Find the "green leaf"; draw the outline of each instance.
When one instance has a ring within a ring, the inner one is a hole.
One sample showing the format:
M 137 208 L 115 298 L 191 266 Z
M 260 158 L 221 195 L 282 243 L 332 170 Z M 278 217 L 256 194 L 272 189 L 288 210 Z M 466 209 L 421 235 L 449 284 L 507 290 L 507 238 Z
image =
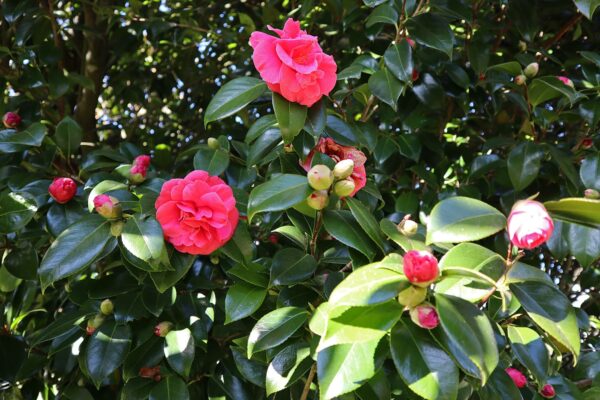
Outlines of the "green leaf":
M 454 267 L 465 268 L 485 275 L 496 281 L 501 277 L 505 269 L 505 260 L 498 254 L 479 245 L 471 243 L 461 243 L 448 251 L 440 261 L 439 266 L 443 275 L 445 269 Z M 447 294 L 459 297 L 472 302 L 480 300 L 489 293 L 491 287 L 489 283 L 484 283 L 480 280 L 474 280 L 473 277 L 451 276 L 447 276 L 435 285 L 435 292 Z
M 318 353 L 317 358 L 317 372 L 319 384 L 320 400 L 328 400 L 355 390 L 375 374 L 375 361 L 374 359 L 379 340 L 361 342 L 331 346 Z
M 87 344 L 85 355 L 85 365 L 90 377 L 98 389 L 103 380 L 111 373 L 122 364 L 129 349 L 131 342 L 131 332 L 129 326 L 118 325 L 113 321 L 106 321 L 94 333 Z
M 404 275 L 396 271 L 382 267 L 383 262 L 370 264 L 362 267 L 353 272 L 334 288 L 329 298 L 329 302 L 334 305 L 348 305 L 352 306 L 371 305 L 384 302 L 396 297 L 400 291 L 409 286 L 410 284 Z M 401 257 L 398 261 L 401 268 Z
M 273 359 L 269 365 L 266 374 L 266 389 L 267 397 L 290 386 L 304 375 L 310 368 L 313 362 L 310 356 L 310 348 L 301 344 L 295 344 L 287 347 L 280 351 Z
M 270 285 L 288 285 L 304 281 L 312 276 L 317 267 L 317 263 L 313 256 L 294 248 L 286 248 L 279 251 L 275 254 L 271 265 L 270 280 Z
M 368 208 L 361 202 L 353 198 L 347 198 L 346 201 L 353 216 L 354 216 L 358 223 L 367 234 L 378 246 L 384 252 L 384 246 L 383 237 L 379 225 Z
M 188 377 L 194 358 L 195 354 L 194 339 L 190 330 L 186 328 L 182 330 L 173 330 L 168 333 L 165 338 L 164 349 L 164 354 L 170 367 L 176 372 L 186 378 Z
M 566 296 L 555 287 L 548 284 L 537 282 L 523 282 L 519 283 L 511 283 L 509 287 L 531 319 L 542 329 L 571 352 L 576 361 L 580 348 L 580 341 L 577 320 L 574 309 Z
M 279 345 L 284 342 L 305 323 L 308 317 L 308 313 L 304 309 L 296 307 L 283 307 L 270 312 L 264 315 L 256 324 L 249 335 L 247 349 L 249 358 L 255 353 L 264 350 L 272 348 Z
M 110 180 L 105 180 L 94 186 L 88 197 L 88 211 L 92 212 L 94 209 L 94 198 L 99 195 L 107 192 L 119 190 L 123 189 L 127 189 L 127 185 L 121 182 L 114 181 Z
M 377 7 L 373 10 L 369 16 L 366 21 L 366 27 L 368 28 L 378 23 L 396 25 L 398 21 L 398 13 L 395 8 L 387 4 L 382 4 Z
M 507 334 L 510 341 L 512 351 L 522 365 L 524 365 L 535 378 L 539 387 L 543 387 L 546 381 L 548 375 L 549 359 L 545 343 L 537 332 L 529 328 L 510 325 L 507 328 Z
M 498 64 L 493 65 L 488 68 L 487 71 L 498 71 L 505 72 L 513 76 L 514 76 L 518 75 L 522 73 L 522 68 L 520 63 L 516 61 L 508 61 L 510 62 L 506 62 Z
M 479 398 L 484 399 L 488 399 L 501 400 L 505 399 L 518 400 L 522 400 L 523 398 L 519 390 L 516 386 L 511 378 L 503 368 L 496 368 L 490 377 L 486 385 L 479 390 Z
M 37 211 L 38 208 L 34 198 L 26 192 L 17 193 L 11 192 L 5 192 L 0 195 L 0 234 L 6 234 L 18 231 L 25 227 L 33 217 Z
M 429 13 L 424 13 L 410 18 L 407 22 L 407 27 L 410 33 L 410 37 L 421 44 L 441 51 L 447 54 L 450 59 L 452 58 L 454 35 L 448 23 L 442 18 L 437 15 Z
M 298 135 L 303 128 L 304 127 L 307 115 L 307 107 L 294 102 L 290 102 L 278 94 L 273 92 L 273 105 L 278 124 L 284 143 L 288 144 L 292 142 L 293 138 Z
M 241 348 L 232 346 L 230 349 L 237 368 L 241 375 L 247 380 L 253 384 L 262 388 L 265 388 L 265 382 L 267 369 L 267 365 L 262 361 L 251 360 L 246 357 L 246 352 Z
M 399 43 L 394 43 L 390 45 L 384 54 L 385 63 L 391 73 L 399 80 L 406 83 L 412 83 L 413 64 L 412 49 L 407 40 L 403 40 Z
M 329 210 L 324 212 L 323 216 L 323 220 L 325 228 L 336 240 L 359 251 L 366 256 L 369 260 L 373 260 L 376 252 L 373 248 L 373 243 L 360 227 L 350 211 L 340 210 Z
M 39 262 L 37 253 L 32 244 L 28 242 L 21 242 L 4 257 L 3 264 L 10 274 L 20 279 L 33 280 L 37 280 L 37 270 Z
M 60 234 L 49 248 L 41 262 L 38 272 L 43 290 L 59 279 L 76 274 L 93 262 L 103 253 L 105 247 L 113 237 L 110 233 L 110 222 L 98 215 L 89 215 L 72 225 Z
M 69 332 L 73 327 L 78 326 L 89 317 L 97 313 L 97 310 L 91 310 L 88 308 L 84 308 L 77 310 L 55 316 L 55 319 L 50 324 L 46 325 L 37 337 L 32 341 L 32 346 L 36 346 L 42 343 L 56 338 Z
M 586 157 L 581 163 L 580 174 L 581 179 L 585 187 L 597 190 L 600 190 L 600 154 L 596 154 L 591 156 Z
M 249 144 L 260 137 L 268 130 L 276 126 L 277 122 L 276 116 L 272 114 L 268 114 L 261 117 L 257 120 L 254 123 L 249 129 L 244 139 L 245 143 Z
M 324 132 L 327 118 L 327 112 L 325 102 L 323 98 L 309 108 L 305 126 L 305 130 L 314 136 L 320 136 Z
M 54 140 L 58 146 L 63 152 L 68 157 L 79 148 L 83 137 L 83 131 L 77 122 L 69 116 L 67 116 L 57 124 Z
M 496 342 L 491 324 L 486 315 L 470 302 L 457 297 L 436 293 L 435 298 L 441 327 L 451 343 L 460 349 L 476 367 L 479 378 L 484 385 L 498 364 L 499 358 Z M 454 353 L 451 347 L 450 351 Z
M 573 88 L 565 84 L 556 77 L 554 76 L 547 76 L 534 79 L 532 83 L 529 85 L 528 90 L 529 101 L 534 107 L 542 103 L 560 96 L 567 98 L 571 104 L 577 99 L 577 93 Z
M 388 219 L 385 218 L 380 221 L 380 228 L 386 236 L 397 244 L 406 252 L 412 250 L 429 250 L 429 247 L 422 241 L 416 240 L 417 236 L 411 238 L 404 235 L 398 230 L 397 225 Z
M 425 330 L 419 328 L 408 320 L 402 320 L 393 328 L 390 340 L 390 347 L 393 361 L 400 376 L 409 388 L 418 395 L 429 400 L 453 400 L 457 399 L 459 371 L 454 362 L 432 339 Z
M 290 174 L 282 174 L 274 176 L 266 182 L 254 188 L 250 194 L 248 204 L 248 222 L 250 222 L 257 213 L 269 211 L 281 211 L 290 208 L 306 199 L 312 191 L 305 176 Z
M 555 221 L 555 228 L 559 233 L 564 235 L 565 230 L 559 230 L 561 223 L 566 225 L 566 235 L 562 237 L 568 241 L 569 252 L 575 257 L 581 266 L 586 267 L 590 267 L 594 262 L 600 258 L 600 229 L 590 227 L 576 224 L 558 221 Z
M 264 93 L 267 88 L 266 84 L 262 80 L 251 77 L 242 77 L 230 81 L 221 87 L 214 96 L 207 107 L 204 119 L 205 127 L 210 122 L 225 118 L 238 112 Z
M 128 219 L 123 229 L 121 237 L 123 244 L 128 251 L 141 260 L 149 262 L 158 260 L 166 250 L 161 226 L 155 218 L 150 216 L 144 217 L 140 214 L 135 214 Z
M 0 131 L 0 153 L 13 153 L 26 150 L 31 147 L 40 147 L 47 132 L 46 127 L 40 123 L 34 123 L 26 129 L 20 132 L 15 130 L 9 129 Z
M 600 200 L 596 200 L 581 198 L 567 198 L 557 201 L 548 201 L 543 204 L 552 217 L 565 221 L 593 227 L 600 230 Z
M 126 381 L 139 376 L 140 367 L 154 367 L 160 363 L 164 356 L 164 346 L 163 339 L 156 336 L 151 336 L 150 338 L 130 352 L 128 353 L 123 365 L 123 379 Z
M 584 15 L 590 20 L 592 20 L 592 18 L 596 9 L 600 6 L 600 0 L 574 0 L 574 2 L 579 11 Z
M 252 239 L 248 231 L 248 227 L 246 223 L 240 221 L 233 236 L 220 250 L 233 260 L 239 263 L 245 264 L 251 261 L 253 254 L 253 246 Z
M 150 273 L 150 276 L 157 290 L 162 294 L 173 286 L 187 274 L 195 259 L 192 255 L 180 253 L 176 251 L 174 251 L 170 258 L 171 265 L 175 271 L 155 272 Z
M 272 231 L 280 234 L 284 236 L 290 240 L 295 244 L 302 249 L 306 249 L 308 245 L 308 238 L 306 233 L 301 230 L 297 227 L 292 225 L 286 225 L 278 228 Z
M 397 102 L 404 88 L 404 86 L 386 67 L 374 73 L 368 80 L 368 86 L 373 95 L 375 96 L 385 103 L 389 105 L 395 110 L 397 109 Z
M 503 229 L 506 225 L 506 217 L 496 209 L 481 201 L 470 198 L 457 196 L 446 199 L 437 204 L 433 209 L 429 217 L 427 232 L 427 243 L 451 243 L 480 240 L 493 234 Z
M 281 140 L 281 131 L 277 128 L 269 128 L 250 145 L 246 162 L 249 167 L 258 164 L 262 164 L 265 160 L 265 158 L 269 153 Z
M 523 142 L 515 147 L 509 154 L 507 162 L 509 176 L 514 188 L 518 191 L 522 190 L 531 184 L 535 180 L 538 175 L 542 159 L 544 158 L 544 153 L 541 147 L 531 142 Z
M 202 146 L 196 153 L 193 160 L 194 169 L 207 171 L 211 175 L 217 176 L 222 174 L 227 169 L 230 160 L 228 151 L 222 147 L 214 150 L 208 147 Z
M 239 282 L 228 289 L 225 300 L 225 324 L 240 320 L 252 314 L 262 305 L 267 293 L 267 289 L 247 284 L 243 282 Z
M 190 395 L 186 383 L 180 378 L 176 376 L 167 376 L 160 381 L 151 391 L 149 396 L 149 400 L 190 400 Z

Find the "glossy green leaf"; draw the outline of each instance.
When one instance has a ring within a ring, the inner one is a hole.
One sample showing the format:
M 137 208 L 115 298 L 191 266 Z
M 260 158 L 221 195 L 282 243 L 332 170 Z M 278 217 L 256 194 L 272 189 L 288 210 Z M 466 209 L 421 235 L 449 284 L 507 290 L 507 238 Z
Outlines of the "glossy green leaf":
M 408 41 L 404 40 L 400 42 L 391 44 L 385 52 L 384 57 L 385 63 L 390 72 L 398 79 L 403 82 L 412 83 L 413 64 L 412 49 Z
M 522 190 L 531 184 L 535 180 L 538 175 L 541 164 L 544 154 L 542 148 L 530 142 L 525 142 L 516 146 L 510 153 L 507 161 L 509 176 L 513 185 L 516 190 Z
M 247 133 L 244 140 L 248 144 L 252 143 L 252 142 L 260 137 L 268 130 L 276 126 L 277 122 L 276 116 L 272 114 L 268 114 L 261 117 L 252 124 Z
M 162 338 L 152 336 L 146 341 L 128 353 L 124 361 L 123 368 L 123 379 L 126 381 L 139 376 L 140 368 L 144 367 L 149 368 L 154 367 L 160 363 L 164 356 L 164 346 Z
M 22 131 L 12 130 L 14 129 L 8 129 L 0 131 L 0 153 L 13 153 L 22 151 L 32 147 L 40 147 L 47 132 L 46 127 L 40 123 L 34 123 L 26 129 Z
M 353 198 L 347 198 L 346 201 L 352 214 L 365 232 L 382 251 L 384 250 L 383 236 L 380 229 L 379 225 L 369 209 L 361 202 Z
M 262 164 L 264 161 L 264 157 L 270 153 L 277 144 L 281 142 L 281 131 L 277 128 L 269 128 L 254 141 L 250 146 L 247 159 L 247 165 L 252 166 L 258 164 Z
M 194 169 L 207 171 L 211 175 L 217 176 L 222 174 L 226 170 L 229 165 L 229 153 L 225 148 L 212 149 L 207 146 L 202 146 L 196 153 L 193 160 Z
M 85 355 L 85 365 L 90 377 L 96 386 L 99 387 L 104 379 L 117 368 L 122 364 L 124 360 L 131 343 L 131 332 L 129 326 L 118 325 L 114 322 L 110 321 L 105 321 L 102 325 L 92 336 L 87 344 Z
M 274 255 L 271 265 L 270 280 L 271 285 L 287 285 L 301 282 L 311 277 L 317 268 L 317 263 L 313 256 L 297 249 L 291 248 L 287 248 L 279 251 Z
M 489 236 L 503 229 L 506 224 L 506 217 L 496 209 L 481 201 L 470 198 L 457 196 L 446 199 L 437 204 L 433 209 L 430 215 L 427 230 L 427 243 L 452 243 L 468 241 L 475 241 Z
M 597 229 L 600 228 L 600 200 L 596 200 L 581 198 L 566 198 L 556 201 L 548 201 L 543 204 L 552 217 L 569 222 L 577 223 L 593 227 Z
M 338 241 L 359 251 L 366 256 L 369 260 L 373 260 L 376 253 L 373 243 L 361 227 L 360 227 L 350 211 L 338 210 L 333 210 L 329 211 L 325 211 L 323 215 L 323 222 L 326 230 Z
M 25 227 L 33 217 L 38 209 L 34 197 L 25 192 L 20 193 L 10 192 L 5 192 L 0 195 L 0 233 L 5 234 L 18 231 Z
M 124 246 L 136 257 L 144 261 L 149 261 L 158 260 L 166 250 L 161 226 L 155 218 L 150 216 L 144 218 L 141 214 L 136 214 L 128 219 L 123 229 L 121 237 Z
M 43 331 L 40 332 L 39 336 L 35 337 L 32 342 L 32 346 L 36 346 L 41 343 L 54 339 L 69 332 L 73 327 L 78 326 L 88 318 L 88 317 L 97 313 L 97 311 L 84 308 L 56 315 L 53 321 L 45 327 Z
M 412 250 L 429 250 L 429 247 L 422 241 L 417 239 L 417 236 L 409 237 L 404 235 L 398 230 L 397 225 L 388 219 L 383 218 L 380 222 L 380 228 L 383 233 L 390 239 L 400 246 L 405 252 Z
M 170 367 L 176 372 L 184 377 L 188 377 L 194 358 L 195 354 L 194 339 L 190 330 L 186 328 L 181 330 L 173 330 L 168 333 L 165 338 L 164 349 L 164 354 Z
M 594 15 L 595 10 L 600 6 L 600 0 L 573 0 L 578 10 L 590 20 L 591 20 Z
M 83 131 L 77 122 L 69 116 L 67 116 L 60 121 L 57 125 L 54 139 L 59 148 L 63 151 L 64 154 L 68 156 L 77 150 L 81 143 L 83 136 Z
M 304 375 L 310 368 L 313 362 L 310 356 L 310 348 L 306 346 L 295 344 L 287 347 L 280 351 L 273 359 L 269 365 L 266 374 L 266 390 L 267 396 L 280 391 L 290 386 Z
M 262 304 L 268 291 L 264 288 L 258 287 L 241 282 L 239 282 L 229 288 L 225 300 L 225 323 L 227 324 L 244 318 L 255 312 Z
M 592 156 L 587 157 L 581 162 L 580 175 L 582 181 L 585 187 L 597 190 L 600 190 L 600 155 L 597 154 Z
M 191 255 L 180 253 L 175 251 L 170 258 L 170 263 L 174 270 L 173 271 L 157 272 L 150 273 L 150 277 L 158 291 L 162 293 L 169 289 L 185 276 L 193 264 L 195 257 Z
M 511 348 L 514 354 L 523 366 L 524 365 L 535 378 L 539 386 L 544 386 L 548 375 L 549 359 L 546 346 L 539 334 L 530 328 L 510 325 L 507 328 L 507 334 L 511 344 Z
M 403 90 L 403 84 L 391 73 L 389 69 L 385 68 L 374 73 L 369 79 L 368 86 L 373 95 L 396 110 L 398 100 Z
M 273 92 L 273 105 L 279 128 L 282 137 L 285 143 L 291 143 L 294 137 L 298 135 L 304 126 L 307 114 L 307 107 L 294 102 L 290 102 L 278 94 Z
M 577 95 L 574 89 L 564 83 L 554 76 L 547 76 L 534 79 L 528 88 L 528 94 L 530 103 L 534 106 L 536 106 L 560 96 L 565 97 L 572 104 L 575 100 Z
M 407 27 L 410 33 L 410 37 L 421 44 L 441 51 L 447 54 L 449 58 L 452 58 L 454 35 L 449 25 L 444 19 L 437 15 L 430 13 L 423 13 L 409 19 L 407 23 Z
M 210 122 L 225 118 L 238 112 L 264 93 L 267 87 L 263 80 L 251 77 L 243 77 L 229 81 L 218 90 L 208 105 L 204 117 L 204 123 L 205 127 Z
M 149 400 L 190 400 L 190 395 L 186 383 L 180 378 L 176 376 L 167 376 L 160 381 L 151 391 L 149 396 Z
M 398 13 L 393 6 L 387 4 L 383 4 L 376 7 L 371 13 L 367 19 L 365 26 L 368 28 L 378 23 L 396 25 L 398 22 Z
M 492 400 L 502 400 L 506 399 L 517 400 L 522 400 L 523 398 L 519 390 L 505 370 L 501 368 L 496 368 L 490 377 L 486 385 L 479 390 L 479 397 Z
M 37 270 L 39 263 L 37 253 L 30 242 L 23 242 L 13 249 L 4 257 L 3 264 L 10 274 L 20 279 L 33 280 L 37 280 Z
M 274 347 L 284 342 L 302 326 L 307 321 L 308 315 L 307 311 L 301 308 L 295 307 L 284 307 L 273 310 L 260 318 L 252 330 L 248 339 L 248 357 L 250 358 L 254 353 Z
M 290 174 L 282 174 L 274 176 L 266 182 L 254 188 L 250 194 L 248 205 L 248 221 L 250 222 L 257 213 L 271 211 L 280 211 L 288 209 L 305 200 L 312 191 L 305 176 Z

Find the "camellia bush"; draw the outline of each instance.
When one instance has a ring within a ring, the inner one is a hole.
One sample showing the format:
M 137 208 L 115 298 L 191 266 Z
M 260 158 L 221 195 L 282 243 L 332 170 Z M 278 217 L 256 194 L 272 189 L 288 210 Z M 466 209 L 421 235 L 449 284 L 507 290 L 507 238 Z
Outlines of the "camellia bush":
M 5 0 L 0 3 L 0 111 L 5 129 L 0 131 L 0 398 L 5 399 L 142 399 L 165 400 L 206 399 L 351 399 L 506 400 L 554 398 L 559 400 L 600 399 L 600 134 L 600 16 L 598 0 L 457 0 L 209 1 Z

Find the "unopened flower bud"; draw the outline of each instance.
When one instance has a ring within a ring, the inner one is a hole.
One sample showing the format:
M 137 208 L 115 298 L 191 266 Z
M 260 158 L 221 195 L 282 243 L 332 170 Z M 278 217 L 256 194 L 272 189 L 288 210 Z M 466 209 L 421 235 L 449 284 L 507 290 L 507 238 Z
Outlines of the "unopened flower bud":
M 540 395 L 545 398 L 554 398 L 556 394 L 555 391 L 555 390 L 551 384 L 548 384 L 544 385 L 540 392 Z
M 101 313 L 105 315 L 110 315 L 112 314 L 114 310 L 114 306 L 111 300 L 110 299 L 106 299 L 101 302 L 100 307 Z
M 91 336 L 95 331 L 95 330 L 101 326 L 104 320 L 104 315 L 102 314 L 98 314 L 88 321 L 86 329 L 86 333 Z
M 143 378 L 148 378 L 153 379 L 158 375 L 160 375 L 160 366 L 157 366 L 153 367 L 141 367 L 139 371 L 139 376 Z
M 584 193 L 584 197 L 588 199 L 599 199 L 600 197 L 600 192 L 594 189 L 589 188 L 587 189 L 586 189 Z
M 518 44 L 518 47 L 521 52 L 525 52 L 527 49 L 527 43 L 524 41 L 520 40 Z
M 210 149 L 215 150 L 219 149 L 220 147 L 220 145 L 219 140 L 213 137 L 209 137 L 207 140 L 207 144 Z
M 163 321 L 156 325 L 154 329 L 154 335 L 161 337 L 165 337 L 173 328 L 174 324 L 168 321 Z
M 146 155 L 140 155 L 134 160 L 133 165 L 129 172 L 129 176 L 128 178 L 130 183 L 135 184 L 140 184 L 146 180 L 147 171 L 149 167 L 150 163 L 150 156 Z
M 517 75 L 514 79 L 515 84 L 521 86 L 525 84 L 526 80 L 526 76 L 521 74 L 519 75 Z
M 533 78 L 534 77 L 538 74 L 539 70 L 539 64 L 535 62 L 533 62 L 526 66 L 525 70 L 524 71 L 525 75 L 529 78 Z
M 506 368 L 506 372 L 510 377 L 518 388 L 522 388 L 526 386 L 527 384 L 527 379 L 523 373 L 518 370 L 514 368 L 508 367 L 510 368 Z
M 335 183 L 334 188 L 334 192 L 338 197 L 342 198 L 351 195 L 354 191 L 356 186 L 355 185 L 354 181 L 351 179 L 345 179 Z
M 580 146 L 582 149 L 587 150 L 594 146 L 593 138 L 587 137 L 581 140 Z
M 419 71 L 415 68 L 414 67 L 411 76 L 412 81 L 414 82 L 418 80 L 420 75 Z
M 120 217 L 122 213 L 122 209 L 117 198 L 104 194 L 102 194 L 95 197 L 93 201 L 95 209 L 99 214 L 105 218 L 110 219 L 115 219 Z
M 398 228 L 399 232 L 406 236 L 410 237 L 417 233 L 418 229 L 418 224 L 414 221 L 413 221 L 409 219 L 403 221 L 398 224 Z
M 438 261 L 431 253 L 424 251 L 410 250 L 403 256 L 403 269 L 404 273 L 410 282 L 416 286 L 425 287 L 429 286 L 434 281 L 438 278 L 439 274 Z
M 49 185 L 48 191 L 52 198 L 57 202 L 61 204 L 64 204 L 71 200 L 75 195 L 77 191 L 77 186 L 75 182 L 70 178 L 60 177 L 58 178 L 54 178 L 53 182 Z
M 564 76 L 557 76 L 558 79 L 564 84 L 571 87 L 572 88 L 574 88 L 574 83 L 568 78 Z
M 210 257 L 210 261 L 211 263 L 216 265 L 219 264 L 220 260 L 220 259 L 217 255 L 213 255 L 211 256 Z
M 115 237 L 119 237 L 121 234 L 125 225 L 123 221 L 116 221 L 112 223 L 111 222 L 110 231 L 111 235 Z
M 411 319 L 416 325 L 422 328 L 428 329 L 432 329 L 438 326 L 439 322 L 439 318 L 436 310 L 431 304 L 423 303 L 413 308 L 409 311 Z
M 413 308 L 425 301 L 427 294 L 427 289 L 425 288 L 415 286 L 411 286 L 401 291 L 398 296 L 398 302 L 402 305 L 411 308 Z
M 318 190 L 322 190 L 329 189 L 333 182 L 333 172 L 325 165 L 318 164 L 312 167 L 308 172 L 307 176 L 309 184 L 313 189 Z
M 5 127 L 9 129 L 13 129 L 17 127 L 21 122 L 21 118 L 17 113 L 11 112 L 7 112 L 3 117 L 2 121 Z
M 312 209 L 319 210 L 323 209 L 327 206 L 329 202 L 329 198 L 328 194 L 326 190 L 318 190 L 310 194 L 307 198 L 307 203 Z
M 333 170 L 334 177 L 337 179 L 344 179 L 350 176 L 352 173 L 354 169 L 354 161 L 351 159 L 346 159 L 341 161 L 336 164 Z
M 416 45 L 415 41 L 409 37 L 406 37 L 406 40 L 409 45 L 414 49 Z
M 285 144 L 283 148 L 285 153 L 292 153 L 294 150 L 293 144 L 289 143 L 290 144 Z

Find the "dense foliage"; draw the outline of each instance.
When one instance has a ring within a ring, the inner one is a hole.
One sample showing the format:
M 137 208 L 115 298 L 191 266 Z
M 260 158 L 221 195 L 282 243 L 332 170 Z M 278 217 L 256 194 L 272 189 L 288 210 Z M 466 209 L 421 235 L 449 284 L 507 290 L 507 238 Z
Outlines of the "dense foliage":
M 0 3 L 0 110 L 6 129 L 0 131 L 0 397 L 10 399 L 429 399 L 600 399 L 600 199 L 600 16 L 598 0 L 357 0 L 211 1 L 5 0 Z M 302 34 L 288 17 L 301 22 Z

